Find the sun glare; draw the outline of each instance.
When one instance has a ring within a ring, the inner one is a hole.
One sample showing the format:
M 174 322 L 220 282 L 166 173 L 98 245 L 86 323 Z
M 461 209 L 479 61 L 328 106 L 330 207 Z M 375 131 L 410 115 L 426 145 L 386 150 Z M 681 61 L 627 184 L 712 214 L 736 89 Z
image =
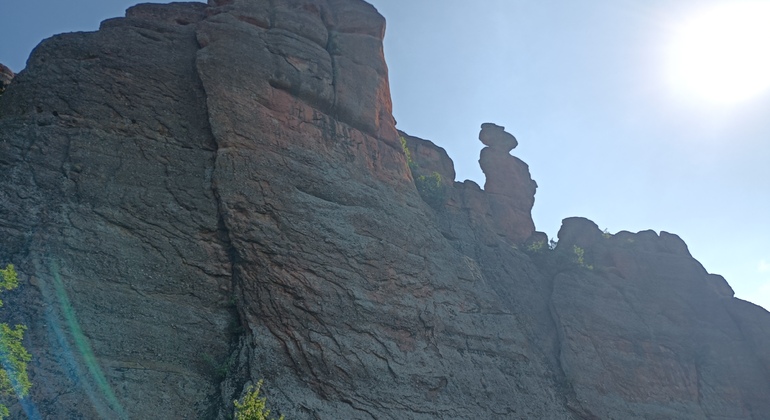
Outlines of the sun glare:
M 749 99 L 770 90 L 770 1 L 739 2 L 731 1 L 720 6 L 701 12 L 682 24 L 679 28 L 669 51 L 669 74 L 671 83 L 684 94 L 697 100 L 705 100 L 717 103 L 734 103 Z

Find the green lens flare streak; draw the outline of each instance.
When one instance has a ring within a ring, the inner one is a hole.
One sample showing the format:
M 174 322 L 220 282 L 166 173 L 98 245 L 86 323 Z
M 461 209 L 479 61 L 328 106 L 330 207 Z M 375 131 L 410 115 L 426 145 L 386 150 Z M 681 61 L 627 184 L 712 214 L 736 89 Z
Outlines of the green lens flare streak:
M 106 398 L 112 409 L 122 418 L 127 418 L 125 411 L 117 399 L 99 366 L 89 342 L 82 331 L 69 300 L 62 281 L 60 277 L 57 263 L 51 262 L 51 271 L 53 275 L 55 292 L 58 299 L 66 322 L 71 332 L 76 345 L 87 367 L 90 374 L 100 390 Z

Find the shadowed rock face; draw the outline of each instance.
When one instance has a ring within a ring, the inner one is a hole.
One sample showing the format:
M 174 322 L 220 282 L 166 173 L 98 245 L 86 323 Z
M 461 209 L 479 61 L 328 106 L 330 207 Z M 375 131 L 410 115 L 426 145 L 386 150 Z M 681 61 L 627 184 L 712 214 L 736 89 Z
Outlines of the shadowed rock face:
M 555 274 L 552 302 L 560 333 L 562 366 L 579 400 L 599 418 L 666 418 L 689 419 L 718 418 L 760 418 L 770 411 L 770 403 L 763 396 L 770 392 L 770 379 L 767 360 L 767 333 L 770 326 L 770 314 L 754 305 L 733 298 L 733 291 L 722 277 L 710 274 L 691 256 L 685 244 L 678 236 L 663 232 L 644 231 L 634 234 L 624 231 L 613 235 L 603 234 L 593 222 L 578 217 L 563 221 L 556 252 L 574 253 L 575 245 L 584 250 L 585 263 L 594 268 L 577 273 L 568 271 Z M 764 337 L 763 345 L 757 346 L 757 337 Z M 743 327 L 747 322 L 753 325 L 750 330 Z
M 0 64 L 0 94 L 4 93 L 5 90 L 10 83 L 14 76 L 14 73 L 8 68 L 2 64 Z
M 5 297 L 12 321 L 28 324 L 26 343 L 34 357 L 30 367 L 35 384 L 28 403 L 11 407 L 15 416 L 30 410 L 46 418 L 227 418 L 246 385 L 263 378 L 273 411 L 298 419 L 325 418 L 548 418 L 759 418 L 770 410 L 764 397 L 770 394 L 770 314 L 735 298 L 723 278 L 705 272 L 676 235 L 621 232 L 607 237 L 586 219 L 566 219 L 555 251 L 534 251 L 520 244 L 541 241 L 530 216 L 536 186 L 525 164 L 509 154 L 517 140 L 494 123 L 483 125 L 481 163 L 488 180 L 483 190 L 472 181 L 454 182 L 454 165 L 441 147 L 395 130 L 382 47 L 385 19 L 361 0 L 223 0 L 201 3 L 147 4 L 131 7 L 124 18 L 105 21 L 98 32 L 60 35 L 43 42 L 0 100 L 0 178 L 0 262 L 13 261 L 21 272 L 23 287 Z M 440 201 L 426 202 L 413 181 L 434 172 L 441 174 Z M 403 135 L 416 165 L 410 171 L 398 136 Z M 583 250 L 583 268 L 575 262 L 575 246 Z
M 217 145 L 210 129 L 205 93 L 196 68 L 197 41 L 194 25 L 171 24 L 160 18 L 176 15 L 201 20 L 207 7 L 201 3 L 172 6 L 130 9 L 127 18 L 105 21 L 99 32 L 65 34 L 48 39 L 35 49 L 25 70 L 18 75 L 0 102 L 0 177 L 5 180 L 0 197 L 2 260 L 16 263 L 26 280 L 13 307 L 23 309 L 13 316 L 29 326 L 27 344 L 35 358 L 31 367 L 35 385 L 30 400 L 44 418 L 166 418 L 214 415 L 211 402 L 218 397 L 217 375 L 220 363 L 227 359 L 239 319 L 232 305 L 232 250 L 219 210 L 213 176 Z

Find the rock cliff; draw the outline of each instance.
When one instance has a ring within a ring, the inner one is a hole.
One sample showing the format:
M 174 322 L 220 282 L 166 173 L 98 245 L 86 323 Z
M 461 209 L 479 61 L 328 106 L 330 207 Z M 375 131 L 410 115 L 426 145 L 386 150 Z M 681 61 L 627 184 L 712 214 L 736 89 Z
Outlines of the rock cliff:
M 4 93 L 5 89 L 10 83 L 14 76 L 14 73 L 8 68 L 2 64 L 0 64 L 0 94 Z
M 382 45 L 385 22 L 373 7 L 359 0 L 212 0 L 205 3 L 142 4 L 128 9 L 125 18 L 106 20 L 97 32 L 58 35 L 39 44 L 21 73 L 1 79 L 10 83 L 0 99 L 0 261 L 16 263 L 23 286 L 5 297 L 11 320 L 30 326 L 24 341 L 34 357 L 30 367 L 34 386 L 28 399 L 11 407 L 14 416 L 40 418 L 230 418 L 233 404 L 249 384 L 263 378 L 271 408 L 291 419 L 410 419 L 463 418 L 632 419 L 670 418 L 761 419 L 770 414 L 770 313 L 735 297 L 723 278 L 707 273 L 677 236 L 663 232 L 605 234 L 587 219 L 565 219 L 554 250 L 530 218 L 536 186 L 525 163 L 510 154 L 518 141 L 500 126 L 483 124 L 480 164 L 488 180 L 483 189 L 473 181 L 455 182 L 452 162 L 440 146 L 395 130 Z

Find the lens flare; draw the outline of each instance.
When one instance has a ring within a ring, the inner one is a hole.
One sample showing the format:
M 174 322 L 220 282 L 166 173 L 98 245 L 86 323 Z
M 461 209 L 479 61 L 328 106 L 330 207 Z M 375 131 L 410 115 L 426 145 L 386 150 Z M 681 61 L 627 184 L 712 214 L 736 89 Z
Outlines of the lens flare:
M 88 339 L 83 332 L 77 319 L 75 311 L 71 304 L 63 283 L 58 264 L 52 260 L 45 264 L 41 261 L 35 261 L 35 271 L 42 274 L 48 271 L 50 275 L 50 283 L 40 278 L 39 284 L 46 306 L 52 309 L 46 311 L 47 325 L 49 329 L 49 336 L 52 340 L 49 347 L 61 351 L 57 358 L 69 367 L 70 379 L 81 387 L 91 401 L 92 405 L 102 418 L 128 419 L 128 417 L 101 369 Z M 21 401 L 23 409 L 31 419 L 41 418 L 30 397 Z M 47 385 L 43 383 L 33 383 L 33 387 Z
M 684 94 L 699 100 L 704 100 L 717 103 L 734 103 L 749 99 L 770 90 L 770 15 L 770 2 L 729 2 L 702 12 L 680 26 L 669 51 L 670 83 Z

